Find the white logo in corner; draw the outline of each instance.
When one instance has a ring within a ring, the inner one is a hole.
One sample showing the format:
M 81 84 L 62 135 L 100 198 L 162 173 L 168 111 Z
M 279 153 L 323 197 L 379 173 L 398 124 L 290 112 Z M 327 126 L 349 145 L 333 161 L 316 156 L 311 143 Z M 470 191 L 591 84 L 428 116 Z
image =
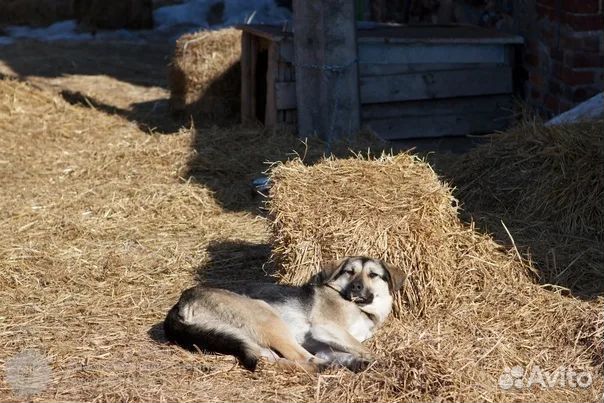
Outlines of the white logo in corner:
M 30 397 L 40 393 L 44 390 L 50 381 L 51 375 L 51 369 L 45 357 L 38 350 L 27 350 L 17 354 L 6 361 L 5 366 L 5 370 L 6 380 L 16 395 L 20 397 Z

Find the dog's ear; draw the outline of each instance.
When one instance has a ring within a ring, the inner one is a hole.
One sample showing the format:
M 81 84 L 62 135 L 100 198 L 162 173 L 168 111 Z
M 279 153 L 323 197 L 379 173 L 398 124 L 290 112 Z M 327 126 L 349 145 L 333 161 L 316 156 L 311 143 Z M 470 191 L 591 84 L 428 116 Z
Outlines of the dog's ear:
M 400 269 L 389 264 L 381 260 L 381 263 L 388 273 L 388 281 L 390 290 L 393 294 L 397 292 L 402 286 L 407 277 L 405 273 Z
M 318 285 L 322 285 L 327 283 L 332 280 L 347 262 L 348 262 L 349 258 L 341 258 L 343 259 L 331 261 L 325 264 L 321 267 L 321 271 L 315 275 L 312 282 Z

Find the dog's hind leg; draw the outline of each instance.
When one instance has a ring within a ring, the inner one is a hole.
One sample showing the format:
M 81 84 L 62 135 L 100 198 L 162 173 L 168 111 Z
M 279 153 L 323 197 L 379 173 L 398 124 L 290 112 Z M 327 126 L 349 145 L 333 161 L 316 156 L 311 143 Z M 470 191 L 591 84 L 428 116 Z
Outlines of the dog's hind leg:
M 281 366 L 292 367 L 292 363 L 305 369 L 311 372 L 319 372 L 327 366 L 327 361 L 314 356 L 298 343 L 284 322 L 279 317 L 275 317 L 269 322 L 265 328 L 264 337 L 269 347 L 273 350 L 278 352 L 287 362 L 283 360 L 276 360 Z

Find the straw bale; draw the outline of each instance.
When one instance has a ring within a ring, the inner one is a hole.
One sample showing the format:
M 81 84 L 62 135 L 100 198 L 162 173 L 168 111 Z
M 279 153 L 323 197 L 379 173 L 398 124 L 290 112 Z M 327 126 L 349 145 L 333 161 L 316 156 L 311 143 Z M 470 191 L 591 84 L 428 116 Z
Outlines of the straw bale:
M 203 126 L 209 123 L 229 121 L 231 123 L 237 121 L 239 115 L 241 78 L 240 73 L 241 35 L 239 30 L 231 28 L 214 31 L 202 31 L 191 34 L 186 34 L 177 40 L 174 55 L 169 66 L 168 79 L 170 90 L 170 102 L 172 111 L 179 114 L 193 115 Z
M 595 374 L 602 370 L 602 301 L 584 301 L 563 297 L 560 291 L 548 291 L 535 283 L 535 268 L 514 249 L 506 249 L 458 218 L 458 205 L 448 186 L 442 182 L 425 162 L 408 154 L 376 158 L 327 159 L 313 166 L 294 161 L 276 166 L 272 172 L 273 186 L 268 206 L 273 223 L 274 257 L 279 264 L 281 282 L 300 284 L 318 270 L 322 262 L 347 255 L 364 254 L 381 258 L 402 268 L 409 276 L 397 304 L 397 317 L 374 339 L 372 348 L 386 358 L 372 367 L 375 376 L 365 375 L 352 381 L 359 390 L 379 390 L 387 396 L 404 396 L 403 400 L 501 401 L 518 400 L 558 401 L 598 399 L 595 390 L 534 389 L 505 391 L 498 386 L 498 379 L 505 367 L 538 365 L 544 370 L 552 370 L 562 365 L 585 368 Z M 326 392 L 326 400 L 336 397 Z
M 545 127 L 537 122 L 527 121 L 518 127 L 505 133 L 492 136 L 489 142 L 473 150 L 451 166 L 447 173 L 458 188 L 456 193 L 463 202 L 463 208 L 489 231 L 493 231 L 500 240 L 509 238 L 506 231 L 510 231 L 519 246 L 530 247 L 530 253 L 541 269 L 542 282 L 562 285 L 581 295 L 603 294 L 604 290 L 604 168 L 604 121 Z
M 464 187 L 462 191 L 468 200 L 467 204 L 500 207 L 504 202 L 508 209 L 528 220 L 543 220 L 554 223 L 560 231 L 579 235 L 604 237 L 604 175 L 601 168 L 604 164 L 604 121 L 554 126 L 547 127 L 533 122 L 528 122 L 508 132 L 492 136 L 488 143 L 472 151 L 462 161 L 455 178 Z

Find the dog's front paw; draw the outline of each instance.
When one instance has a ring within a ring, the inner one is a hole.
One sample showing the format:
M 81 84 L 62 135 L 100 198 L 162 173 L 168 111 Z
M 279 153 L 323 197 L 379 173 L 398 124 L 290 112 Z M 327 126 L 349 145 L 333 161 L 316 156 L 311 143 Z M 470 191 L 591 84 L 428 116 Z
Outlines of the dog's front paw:
M 345 366 L 350 370 L 354 372 L 360 372 L 366 370 L 369 365 L 376 360 L 372 356 L 368 357 L 364 356 L 362 357 L 351 357 L 348 361 Z

